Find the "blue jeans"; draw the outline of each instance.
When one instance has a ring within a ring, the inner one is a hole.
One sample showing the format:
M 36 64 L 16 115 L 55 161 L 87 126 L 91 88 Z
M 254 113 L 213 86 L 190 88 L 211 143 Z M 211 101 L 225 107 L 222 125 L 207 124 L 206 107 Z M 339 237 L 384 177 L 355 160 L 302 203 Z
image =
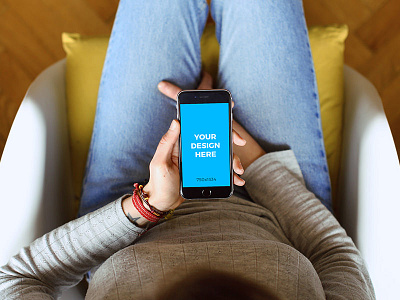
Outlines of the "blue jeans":
M 156 87 L 161 80 L 166 80 L 186 89 L 196 89 L 201 77 L 200 39 L 207 20 L 208 6 L 206 0 L 120 0 L 103 70 L 91 144 L 89 151 L 79 214 L 83 215 L 100 207 L 131 191 L 134 182 L 145 182 L 149 177 L 149 165 L 159 141 L 176 115 L 176 102 L 161 94 Z M 292 148 L 301 168 L 308 189 L 316 195 L 326 207 L 331 208 L 330 183 L 321 126 L 319 102 L 313 64 L 301 0 L 253 0 L 249 1 L 235 0 L 212 0 L 211 13 L 216 25 L 216 33 L 220 46 L 219 74 L 216 83 L 217 87 L 230 90 L 235 102 L 233 116 L 267 152 Z

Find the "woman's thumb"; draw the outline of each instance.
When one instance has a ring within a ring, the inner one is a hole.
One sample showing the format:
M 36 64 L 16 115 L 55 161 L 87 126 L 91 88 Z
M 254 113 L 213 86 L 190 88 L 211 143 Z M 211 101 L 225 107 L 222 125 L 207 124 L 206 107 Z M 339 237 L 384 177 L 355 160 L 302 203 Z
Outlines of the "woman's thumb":
M 178 121 L 177 120 L 173 120 L 168 131 L 167 131 L 161 139 L 158 146 L 154 156 L 153 160 L 167 161 L 166 160 L 171 159 L 171 155 L 175 144 L 177 141 L 179 137 L 180 131 L 180 125 Z

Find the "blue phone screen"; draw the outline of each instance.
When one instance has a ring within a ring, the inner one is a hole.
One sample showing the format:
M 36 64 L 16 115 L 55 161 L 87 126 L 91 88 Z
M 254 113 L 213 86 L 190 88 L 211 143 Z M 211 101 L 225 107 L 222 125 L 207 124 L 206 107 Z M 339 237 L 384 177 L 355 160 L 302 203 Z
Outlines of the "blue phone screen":
M 230 186 L 230 146 L 229 123 L 229 116 L 230 112 L 228 103 L 207 103 L 205 104 L 180 104 L 181 134 L 181 147 L 182 151 L 181 155 L 182 165 L 182 187 L 202 187 L 225 186 Z

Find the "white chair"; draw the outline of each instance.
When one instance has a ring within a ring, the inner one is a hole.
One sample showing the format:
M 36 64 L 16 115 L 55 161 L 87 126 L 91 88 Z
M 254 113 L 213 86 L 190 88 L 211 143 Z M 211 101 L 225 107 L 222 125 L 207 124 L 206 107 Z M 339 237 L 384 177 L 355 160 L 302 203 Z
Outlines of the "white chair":
M 8 138 L 0 163 L 0 239 L 2 245 L 0 251 L 0 265 L 5 264 L 11 256 L 38 237 L 73 218 L 72 211 L 72 192 L 65 96 L 65 59 L 47 68 L 31 85 L 19 109 Z M 399 227 L 400 199 L 400 168 L 395 147 L 379 96 L 370 82 L 350 67 L 344 67 L 345 90 L 345 108 L 343 152 L 339 194 L 342 199 L 340 217 L 341 223 L 356 243 L 367 263 L 378 299 L 394 299 L 398 296 L 396 291 L 400 283 L 397 272 L 400 268 L 400 261 L 397 254 L 399 244 L 397 240 Z M 63 294 L 62 299 L 83 299 L 83 293 L 73 289 Z

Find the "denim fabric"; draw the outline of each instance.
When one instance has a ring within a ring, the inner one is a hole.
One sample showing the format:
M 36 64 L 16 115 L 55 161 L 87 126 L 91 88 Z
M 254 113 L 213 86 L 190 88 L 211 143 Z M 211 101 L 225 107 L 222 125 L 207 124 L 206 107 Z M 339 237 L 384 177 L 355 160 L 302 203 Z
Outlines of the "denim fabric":
M 91 143 L 87 163 L 79 215 L 83 215 L 100 207 L 131 191 L 134 182 L 145 182 L 149 177 L 149 165 L 159 141 L 176 115 L 176 102 L 161 94 L 156 87 L 161 80 L 167 80 L 185 89 L 195 89 L 201 78 L 200 40 L 207 18 L 209 8 L 205 0 L 120 0 L 103 70 Z M 211 13 L 216 23 L 216 34 L 221 46 L 219 71 L 217 86 L 231 91 L 235 104 L 233 111 L 234 118 L 254 137 L 267 152 L 293 149 L 302 171 L 307 187 L 330 209 L 330 183 L 321 127 L 319 103 L 315 76 L 301 0 L 290 1 L 274 0 L 266 1 L 212 0 Z M 244 189 L 235 189 L 243 197 L 248 197 Z

